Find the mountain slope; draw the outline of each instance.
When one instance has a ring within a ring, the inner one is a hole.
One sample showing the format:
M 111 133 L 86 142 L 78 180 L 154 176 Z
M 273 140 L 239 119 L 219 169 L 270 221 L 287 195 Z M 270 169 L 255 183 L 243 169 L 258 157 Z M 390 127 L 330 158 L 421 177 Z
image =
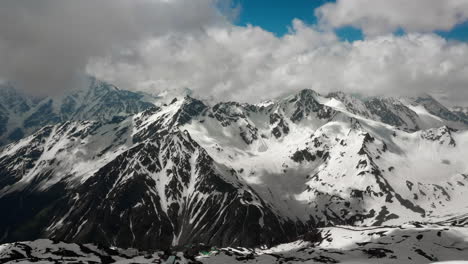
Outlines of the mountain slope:
M 411 108 L 424 106 L 409 104 L 407 99 L 359 99 L 343 94 L 322 96 L 312 90 L 303 90 L 296 94 L 264 104 L 254 105 L 231 102 L 210 106 L 192 97 L 176 98 L 170 104 L 153 107 L 135 115 L 107 121 L 73 121 L 47 127 L 20 141 L 6 146 L 0 154 L 0 210 L 11 212 L 0 220 L 0 237 L 3 242 L 26 240 L 45 237 L 67 241 L 146 249 L 201 243 L 219 246 L 246 246 L 271 245 L 292 241 L 305 233 L 318 227 L 340 225 L 362 226 L 391 224 L 398 225 L 412 221 L 430 222 L 451 221 L 468 212 L 466 205 L 458 197 L 468 194 L 468 167 L 464 160 L 468 146 L 468 133 L 463 122 L 440 117 L 429 119 Z M 446 125 L 455 125 L 458 130 Z
M 69 91 L 64 94 L 59 96 L 40 98 L 35 98 L 24 95 L 10 86 L 6 85 L 0 87 L 0 144 L 2 145 L 22 138 L 33 133 L 44 126 L 69 121 L 82 120 L 111 121 L 114 117 L 125 116 L 137 113 L 154 106 L 153 101 L 155 99 L 143 94 L 118 89 L 113 85 L 90 78 L 85 89 Z
M 298 233 L 303 232 L 301 225 L 280 217 L 247 185 L 229 167 L 218 164 L 185 132 L 177 128 L 184 123 L 189 114 L 196 114 L 205 108 L 201 102 L 188 98 L 164 109 L 158 109 L 156 114 L 150 115 L 151 110 L 118 123 L 102 125 L 95 122 L 66 123 L 55 127 L 47 127 L 16 145 L 8 145 L 0 161 L 3 177 L 0 207 L 11 211 L 10 217 L 3 218 L 1 225 L 5 240 L 20 240 L 31 239 L 36 236 L 45 236 L 68 241 L 90 242 L 144 248 L 163 248 L 172 245 L 201 242 L 217 245 L 244 245 L 273 244 L 293 239 Z M 20 212 L 29 207 L 27 216 Z M 69 156 L 79 158 L 72 161 Z M 23 206 L 10 206 L 19 203 Z
M 372 224 L 377 225 L 388 221 L 398 223 L 416 219 L 426 219 L 436 212 L 452 208 L 454 213 L 461 209 L 465 209 L 463 204 L 453 200 L 448 196 L 466 194 L 466 176 L 467 168 L 463 160 L 467 145 L 467 133 L 444 127 L 405 133 L 398 127 L 394 127 L 352 114 L 330 104 L 323 98 L 309 91 L 304 91 L 296 96 L 262 107 L 256 107 L 229 104 L 230 111 L 225 111 L 225 117 L 220 124 L 208 118 L 202 118 L 185 127 L 192 135 L 218 162 L 232 166 L 264 199 L 271 202 L 282 214 L 305 221 L 313 219 L 315 224 Z M 317 108 L 305 108 L 304 105 L 317 105 Z M 303 101 L 305 92 L 312 96 Z
M 262 248 L 216 248 L 204 246 L 196 247 L 187 247 L 183 251 L 167 252 L 158 251 L 154 252 L 147 252 L 131 249 L 111 248 L 89 244 L 68 244 L 44 239 L 28 242 L 22 242 L 0 245 L 0 259 L 7 261 L 25 261 L 45 263 L 69 262 L 120 263 L 169 263 L 175 259 L 179 263 L 193 264 L 246 263 L 292 263 L 396 263 L 439 263 L 439 261 L 459 261 L 468 259 L 468 245 L 465 239 L 468 233 L 466 228 L 431 225 L 407 225 L 400 227 L 359 228 L 344 226 L 320 229 L 320 235 L 311 239 L 300 240 L 266 249 Z

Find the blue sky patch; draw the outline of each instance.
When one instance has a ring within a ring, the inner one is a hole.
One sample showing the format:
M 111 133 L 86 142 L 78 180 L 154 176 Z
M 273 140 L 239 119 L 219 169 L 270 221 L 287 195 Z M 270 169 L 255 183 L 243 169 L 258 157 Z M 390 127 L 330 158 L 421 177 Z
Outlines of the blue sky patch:
M 249 24 L 254 26 L 258 26 L 280 37 L 287 33 L 291 26 L 292 20 L 296 18 L 301 20 L 308 24 L 312 25 L 317 24 L 317 18 L 314 13 L 315 9 L 329 2 L 335 2 L 328 0 L 295 0 L 291 1 L 273 0 L 233 0 L 233 4 L 242 6 L 239 16 L 236 21 L 236 25 L 245 26 Z M 468 21 L 457 26 L 448 32 L 439 31 L 433 32 L 447 39 L 461 41 L 468 41 Z M 361 30 L 350 26 L 346 26 L 335 30 L 338 36 L 341 40 L 350 42 L 363 39 L 363 35 Z M 400 31 L 395 33 L 398 35 L 405 34 Z

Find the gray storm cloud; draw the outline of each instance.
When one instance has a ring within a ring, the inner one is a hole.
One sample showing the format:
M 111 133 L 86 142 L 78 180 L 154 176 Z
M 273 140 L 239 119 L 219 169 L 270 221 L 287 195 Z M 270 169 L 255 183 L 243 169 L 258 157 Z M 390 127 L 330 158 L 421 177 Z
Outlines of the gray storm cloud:
M 223 17 L 215 11 L 215 0 L 173 0 L 169 1 L 157 0 L 82 0 L 78 1 L 46 0 L 37 1 L 23 0 L 3 0 L 0 4 L 0 79 L 7 80 L 27 92 L 37 95 L 47 95 L 71 88 L 82 78 L 85 72 L 85 68 L 90 58 L 109 56 L 114 53 L 129 52 L 143 40 L 170 32 L 190 32 L 203 30 L 205 26 L 224 22 Z

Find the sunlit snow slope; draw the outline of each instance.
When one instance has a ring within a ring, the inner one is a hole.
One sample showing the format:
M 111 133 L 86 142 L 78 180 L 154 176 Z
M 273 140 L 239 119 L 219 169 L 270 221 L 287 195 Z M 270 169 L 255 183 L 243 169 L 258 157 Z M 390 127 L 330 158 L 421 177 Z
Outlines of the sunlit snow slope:
M 146 249 L 201 243 L 222 247 L 272 245 L 293 241 L 305 233 L 318 227 L 341 225 L 364 226 L 399 225 L 413 221 L 465 225 L 468 209 L 464 199 L 468 191 L 468 137 L 466 116 L 446 108 L 431 97 L 407 98 L 373 98 L 359 99 L 343 93 L 320 95 L 311 90 L 304 90 L 292 95 L 256 105 L 229 102 L 210 105 L 188 96 L 175 98 L 170 103 L 152 107 L 135 115 L 95 121 L 71 121 L 43 128 L 31 136 L 6 146 L 0 154 L 0 210 L 10 213 L 0 219 L 0 242 L 7 242 L 47 237 L 64 241 Z

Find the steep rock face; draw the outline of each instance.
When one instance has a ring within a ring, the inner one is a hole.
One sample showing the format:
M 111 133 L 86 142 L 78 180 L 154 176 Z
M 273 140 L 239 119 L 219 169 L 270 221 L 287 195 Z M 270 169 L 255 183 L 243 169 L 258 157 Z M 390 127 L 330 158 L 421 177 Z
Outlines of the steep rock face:
M 4 85 L 0 85 L 0 138 L 7 138 L 9 137 L 15 139 L 16 137 L 21 136 L 21 131 L 11 128 L 11 124 L 13 120 L 12 116 L 22 115 L 27 112 L 31 109 L 31 105 L 35 105 L 35 102 L 29 98 L 24 96 L 17 91 L 11 86 L 6 84 L 2 84 Z
M 431 129 L 425 130 L 421 132 L 421 138 L 432 141 L 439 142 L 439 144 L 444 145 L 452 146 L 456 146 L 456 143 L 452 135 L 453 132 L 456 132 L 456 130 L 450 128 L 450 127 L 445 126 L 437 129 Z
M 326 97 L 328 98 L 335 99 L 335 105 L 337 105 L 342 104 L 344 108 L 345 109 L 350 112 L 359 116 L 365 117 L 368 118 L 372 118 L 373 114 L 371 113 L 370 109 L 367 108 L 365 101 L 348 94 L 346 94 L 343 92 L 331 92 L 333 93 L 329 93 Z
M 293 103 L 293 111 L 290 117 L 291 122 L 298 122 L 311 115 L 311 114 L 315 115 L 318 119 L 328 119 L 336 113 L 332 108 L 319 103 L 315 98 L 319 95 L 311 90 L 304 90 L 298 93 L 298 94 L 288 101 L 288 103 Z M 285 103 L 282 104 L 285 105 Z
M 20 145 L 10 146 L 6 152 L 12 155 L 3 155 L 0 159 L 0 172 L 2 176 L 0 180 L 0 189 L 4 188 L 21 180 L 22 180 L 26 173 L 34 169 L 35 165 L 44 152 L 44 145 L 52 131 L 52 127 L 45 127 L 36 133 L 35 137 L 27 139 Z
M 468 107 L 464 107 L 456 106 L 457 107 L 453 107 L 451 111 L 455 114 L 458 115 L 461 120 L 463 120 L 464 123 L 468 124 Z
M 287 98 L 252 107 L 236 105 L 236 119 L 222 119 L 221 125 L 208 116 L 203 115 L 184 127 L 193 137 L 218 162 L 233 167 L 244 180 L 266 201 L 290 218 L 297 218 L 304 222 L 310 221 L 317 225 L 351 224 L 378 225 L 385 223 L 400 223 L 417 219 L 423 220 L 438 217 L 437 211 L 461 207 L 459 203 L 448 197 L 460 192 L 465 193 L 466 180 L 463 176 L 467 169 L 458 153 L 463 152 L 464 147 L 458 146 L 457 137 L 466 146 L 466 133 L 446 127 L 419 130 L 420 116 L 404 104 L 396 99 L 377 100 L 368 107 L 366 101 L 352 109 L 344 107 L 345 103 L 330 102 L 330 98 L 351 100 L 349 96 L 335 95 L 324 98 L 312 91 L 307 90 Z M 241 123 L 251 125 L 257 138 L 244 144 L 238 129 Z
M 82 243 L 93 242 L 102 244 L 147 249 L 201 243 L 220 246 L 245 246 L 270 245 L 290 241 L 318 226 L 399 224 L 411 221 L 446 221 L 466 212 L 465 204 L 452 197 L 468 194 L 468 169 L 464 160 L 468 146 L 467 130 L 457 130 L 444 126 L 415 131 L 421 112 L 414 111 L 406 104 L 395 99 L 379 100 L 370 105 L 365 101 L 352 105 L 354 98 L 341 94 L 323 97 L 310 89 L 260 106 L 231 102 L 217 104 L 211 107 L 192 97 L 178 98 L 165 105 L 149 108 L 135 115 L 114 117 L 109 121 L 72 121 L 45 127 L 28 137 L 5 147 L 0 154 L 0 209 L 11 213 L 0 219 L 0 241 L 28 240 L 44 237 Z
M 379 121 L 396 127 L 400 127 L 409 130 L 413 131 L 419 129 L 418 122 L 418 118 L 417 114 L 399 101 L 393 98 L 374 98 L 370 100 L 365 102 L 366 106 L 372 114 L 378 117 Z
M 313 139 L 315 143 L 311 146 L 309 151 L 324 160 L 315 171 L 308 176 L 307 189 L 302 195 L 312 203 L 319 222 L 337 224 L 353 224 L 364 223 L 368 225 L 379 225 L 386 221 L 399 218 L 400 210 L 402 210 L 404 215 L 410 215 L 415 214 L 421 217 L 425 217 L 425 211 L 411 201 L 402 198 L 400 194 L 393 189 L 391 181 L 387 181 L 379 161 L 388 151 L 386 144 L 359 127 L 351 127 L 346 137 L 330 138 L 327 134 L 329 128 L 324 128 L 314 134 Z
M 225 171 L 221 174 L 211 159 L 192 141 L 186 135 L 170 135 L 170 141 L 158 147 L 152 143 L 145 143 L 123 153 L 110 163 L 105 166 L 75 191 L 78 198 L 69 197 L 72 202 L 65 208 L 70 208 L 68 212 L 63 212 L 66 218 L 56 218 L 56 221 L 71 224 L 53 227 L 50 236 L 60 240 L 85 242 L 96 241 L 103 244 L 117 244 L 125 247 L 152 248 L 164 248 L 170 245 L 183 245 L 202 242 L 214 245 L 244 245 L 273 244 L 293 238 L 284 232 L 276 233 L 283 225 L 265 204 L 250 190 L 236 179 L 235 174 Z M 264 219 L 266 228 L 262 228 L 259 224 L 260 218 Z M 73 225 L 77 222 L 83 222 L 81 226 Z
M 390 97 L 358 97 L 340 92 L 333 92 L 324 97 L 330 100 L 322 102 L 325 104 L 349 112 L 359 117 L 369 119 L 380 122 L 408 131 L 415 131 L 423 129 L 434 128 L 440 127 L 446 125 L 457 128 L 466 129 L 467 127 L 466 110 L 462 107 L 455 107 L 450 110 L 432 97 L 427 95 L 414 98 L 408 98 L 402 97 L 398 98 Z
M 446 107 L 440 103 L 431 96 L 430 95 L 427 95 L 415 98 L 414 99 L 414 104 L 419 104 L 424 106 L 428 111 L 430 113 L 436 116 L 446 120 L 453 121 L 461 121 L 460 118 Z
M 118 123 L 100 123 L 92 122 L 68 123 L 53 127 L 47 127 L 17 144 L 8 146 L 2 156 L 1 167 L 5 176 L 2 182 L 1 208 L 10 208 L 11 215 L 2 220 L 1 232 L 5 241 L 32 239 L 36 237 L 49 237 L 66 241 L 90 242 L 127 247 L 158 248 L 202 242 L 222 246 L 274 244 L 292 240 L 305 230 L 305 224 L 281 217 L 267 204 L 229 167 L 217 163 L 189 135 L 178 128 L 187 121 L 188 116 L 199 114 L 206 107 L 199 101 L 187 98 L 149 115 L 147 111 L 133 118 L 128 118 Z M 66 158 L 72 154 L 83 159 L 72 161 Z M 28 207 L 27 215 L 21 212 Z
M 250 113 L 255 113 L 259 110 L 255 106 L 246 104 L 243 105 L 238 103 L 232 102 L 222 103 L 217 104 L 213 107 L 212 112 L 208 114 L 208 118 L 215 118 L 223 127 L 234 126 L 238 127 L 240 135 L 242 139 L 246 144 L 250 144 L 259 138 L 258 130 L 255 125 L 250 119 Z

